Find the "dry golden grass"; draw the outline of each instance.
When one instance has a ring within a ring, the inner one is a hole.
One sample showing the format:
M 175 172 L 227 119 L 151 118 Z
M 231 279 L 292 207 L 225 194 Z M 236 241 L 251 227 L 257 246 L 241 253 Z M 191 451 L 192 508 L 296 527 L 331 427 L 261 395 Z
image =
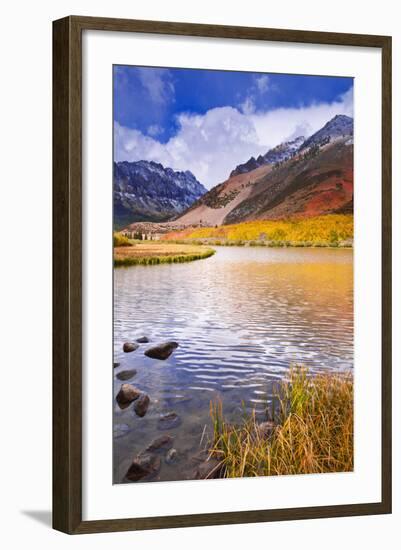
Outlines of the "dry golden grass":
M 268 434 L 260 429 L 254 414 L 245 418 L 243 425 L 236 427 L 229 424 L 224 420 L 221 404 L 211 404 L 211 412 L 214 428 L 214 441 L 210 452 L 223 461 L 223 469 L 225 477 L 244 477 L 334 472 L 347 472 L 353 470 L 353 379 L 351 374 L 325 374 L 309 377 L 306 368 L 296 367 L 291 370 L 289 380 L 281 383 L 277 389 L 275 398 L 277 408 L 272 428 Z
M 114 232 L 113 235 L 113 246 L 116 247 L 124 247 L 131 246 L 132 242 L 124 235 L 120 233 Z
M 165 263 L 178 263 L 200 259 L 209 257 L 216 252 L 212 249 L 204 246 L 188 244 L 173 244 L 153 241 L 148 243 L 137 243 L 130 247 L 120 246 L 114 248 L 114 266 L 143 265 L 149 265 Z
M 195 229 L 191 232 L 186 230 L 181 238 L 188 239 L 225 239 L 229 241 L 262 241 L 269 243 L 296 245 L 300 243 L 307 243 L 312 246 L 317 245 L 335 246 L 339 244 L 353 239 L 353 215 L 346 215 L 334 214 L 307 218 L 295 218 L 284 220 L 259 220 L 230 225 L 225 225 L 217 227 L 207 227 Z M 179 238 L 177 232 L 174 237 Z

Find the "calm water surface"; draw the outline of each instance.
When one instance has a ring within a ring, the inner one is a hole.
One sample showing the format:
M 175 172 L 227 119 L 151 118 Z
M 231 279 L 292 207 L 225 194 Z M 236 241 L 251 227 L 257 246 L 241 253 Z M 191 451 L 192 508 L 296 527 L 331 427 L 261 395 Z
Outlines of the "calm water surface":
M 210 427 L 209 406 L 211 400 L 221 399 L 225 413 L 231 421 L 240 419 L 243 403 L 248 410 L 255 409 L 262 419 L 266 405 L 270 402 L 274 383 L 286 375 L 291 364 L 300 363 L 307 365 L 311 371 L 349 369 L 353 364 L 353 250 L 330 249 L 217 247 L 216 255 L 208 259 L 182 264 L 120 268 L 114 270 L 114 360 L 122 364 L 114 370 L 114 396 L 122 384 L 115 376 L 120 371 L 135 367 L 137 374 L 130 382 L 150 395 L 151 403 L 145 417 L 138 418 L 131 407 L 122 411 L 114 404 L 114 482 L 121 483 L 134 455 L 144 450 L 155 437 L 167 433 L 173 436 L 179 459 L 174 465 L 163 463 L 158 480 L 191 479 L 194 469 L 194 460 L 203 434 L 203 443 Z M 153 344 L 174 339 L 180 346 L 167 361 L 152 360 L 143 355 L 143 351 Z M 157 430 L 159 414 L 175 411 L 182 420 L 181 426 L 166 432 Z M 148 336 L 152 344 L 141 344 L 136 352 L 125 354 L 122 350 L 123 343 L 143 335 Z

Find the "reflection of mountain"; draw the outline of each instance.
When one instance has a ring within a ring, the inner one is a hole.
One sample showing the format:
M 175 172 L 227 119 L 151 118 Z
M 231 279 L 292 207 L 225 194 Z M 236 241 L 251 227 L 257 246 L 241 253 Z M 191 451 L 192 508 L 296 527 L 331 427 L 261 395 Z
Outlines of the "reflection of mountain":
M 233 171 L 229 179 L 213 188 L 194 203 L 176 222 L 184 224 L 193 224 L 216 225 L 241 222 L 256 219 L 266 219 L 285 218 L 291 216 L 311 216 L 335 212 L 353 213 L 353 119 L 342 115 L 337 115 L 320 130 L 306 140 L 300 139 L 296 142 L 289 142 L 278 146 L 270 151 L 264 156 L 239 166 Z
M 119 228 L 135 221 L 163 221 L 180 213 L 190 206 L 197 199 L 207 191 L 194 176 L 190 171 L 178 172 L 154 162 L 142 161 L 135 162 L 122 162 L 114 163 L 114 180 L 113 184 L 114 206 L 114 225 Z

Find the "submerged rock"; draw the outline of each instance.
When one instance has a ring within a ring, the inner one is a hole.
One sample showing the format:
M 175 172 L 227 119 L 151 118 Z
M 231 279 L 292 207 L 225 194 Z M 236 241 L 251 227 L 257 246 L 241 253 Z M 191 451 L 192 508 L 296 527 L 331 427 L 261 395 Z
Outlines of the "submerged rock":
M 161 430 L 168 430 L 173 429 L 177 427 L 181 424 L 181 418 L 174 412 L 167 412 L 169 413 L 162 414 L 159 419 L 158 424 L 158 429 Z
M 209 459 L 210 453 L 207 449 L 200 449 L 196 454 L 191 457 L 191 462 L 196 463 L 194 464 L 199 464 Z
M 129 481 L 137 481 L 141 479 L 149 479 L 155 476 L 159 472 L 161 465 L 161 461 L 159 456 L 146 453 L 143 453 L 135 457 L 125 476 Z
M 130 427 L 126 424 L 116 424 L 114 425 L 113 434 L 115 438 L 119 438 L 124 436 L 127 435 L 130 430 Z
M 141 394 L 139 390 L 130 384 L 123 384 L 120 389 L 116 397 L 117 402 L 121 409 L 124 409 L 128 407 L 132 401 L 138 399 Z
M 215 479 L 221 477 L 222 467 L 222 462 L 214 457 L 209 457 L 209 458 L 200 463 L 195 470 L 193 475 L 193 479 Z
M 127 353 L 135 351 L 140 346 L 136 343 L 130 342 L 125 342 L 123 345 L 123 351 Z
M 165 461 L 167 464 L 171 464 L 177 461 L 178 457 L 178 454 L 176 449 L 172 448 L 166 453 Z
M 135 412 L 139 417 L 143 417 L 146 413 L 149 406 L 150 400 L 149 396 L 145 393 L 141 393 L 140 397 L 135 401 L 134 408 Z
M 190 479 L 213 479 L 222 477 L 222 471 L 223 465 L 221 461 L 215 457 L 211 456 L 210 452 L 206 449 L 200 449 L 196 454 L 192 456 L 191 461 L 196 465 L 194 470 Z
M 131 370 L 125 370 L 118 373 L 117 373 L 116 377 L 120 380 L 122 380 L 124 381 L 134 377 L 137 373 L 138 372 L 134 369 L 129 369 Z
M 144 336 L 137 338 L 136 341 L 138 343 L 148 343 L 149 341 L 148 337 Z
M 152 442 L 146 449 L 146 451 L 151 452 L 163 452 L 171 448 L 173 444 L 174 439 L 172 436 L 165 434 L 167 435 L 162 435 L 152 441 Z
M 180 395 L 179 396 L 169 397 L 164 398 L 161 402 L 166 408 L 174 407 L 186 404 L 192 401 L 194 397 L 187 395 L 189 396 Z
M 144 352 L 146 356 L 151 358 L 163 360 L 167 359 L 179 345 L 178 346 L 178 342 L 171 341 L 160 344 L 148 349 Z

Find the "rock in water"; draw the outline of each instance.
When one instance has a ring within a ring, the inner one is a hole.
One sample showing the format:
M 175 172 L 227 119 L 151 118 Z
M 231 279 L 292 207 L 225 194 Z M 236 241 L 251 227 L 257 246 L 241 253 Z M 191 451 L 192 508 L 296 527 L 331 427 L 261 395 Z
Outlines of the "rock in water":
M 149 341 L 149 340 L 146 336 L 142 336 L 142 337 L 136 339 L 136 342 L 139 343 L 148 343 Z
M 193 475 L 193 479 L 212 479 L 219 478 L 221 473 L 222 467 L 222 462 L 214 458 L 209 458 L 199 464 L 195 471 Z
M 148 349 L 144 352 L 146 356 L 151 358 L 163 360 L 167 359 L 178 346 L 178 342 L 171 341 L 160 344 Z
M 130 430 L 130 427 L 126 424 L 115 424 L 114 427 L 113 432 L 114 438 L 119 438 L 124 436 L 128 434 Z
M 166 455 L 165 460 L 167 464 L 171 464 L 175 462 L 176 462 L 177 458 L 178 458 L 178 454 L 176 449 L 173 448 L 169 450 Z
M 151 452 L 163 452 L 166 450 L 171 449 L 173 442 L 174 438 L 171 436 L 166 434 L 159 437 L 153 440 L 151 444 L 146 448 L 146 451 Z
M 134 408 L 135 412 L 139 417 L 143 417 L 146 413 L 150 402 L 150 400 L 149 396 L 145 393 L 141 393 L 140 397 L 135 401 Z
M 208 460 L 210 457 L 210 452 L 206 449 L 201 449 L 203 450 L 199 450 L 196 454 L 191 457 L 191 462 L 193 462 L 197 465 Z
M 177 427 L 181 424 L 181 420 L 179 416 L 174 412 L 169 412 L 161 415 L 159 419 L 158 425 L 158 429 L 161 430 L 169 430 Z
M 132 401 L 138 399 L 141 394 L 139 390 L 130 384 L 123 384 L 120 389 L 116 397 L 117 402 L 122 410 L 128 407 Z
M 123 351 L 127 353 L 135 351 L 140 346 L 136 343 L 130 342 L 125 342 L 123 346 Z
M 137 481 L 144 478 L 149 479 L 155 476 L 159 472 L 161 465 L 161 461 L 159 456 L 146 453 L 144 453 L 137 456 L 133 461 L 126 474 L 126 478 L 130 481 Z
M 137 371 L 134 369 L 130 369 L 132 370 L 126 370 L 119 372 L 116 376 L 118 379 L 124 381 L 129 379 L 133 377 L 137 374 Z
M 113 368 L 116 368 L 120 366 L 120 363 L 118 362 L 113 362 Z

